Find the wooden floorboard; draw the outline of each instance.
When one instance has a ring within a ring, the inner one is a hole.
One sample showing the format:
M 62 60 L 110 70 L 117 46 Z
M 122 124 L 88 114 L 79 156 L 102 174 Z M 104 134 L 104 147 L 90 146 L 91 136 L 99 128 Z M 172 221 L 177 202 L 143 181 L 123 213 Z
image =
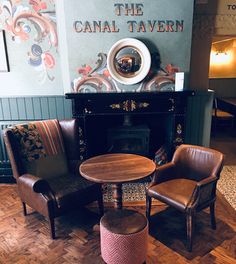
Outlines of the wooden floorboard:
M 4 184 L 0 186 L 0 263 L 15 264 L 53 263 L 58 264 L 72 263 L 91 264 L 102 264 L 104 263 L 100 255 L 100 238 L 99 233 L 94 226 L 100 221 L 97 212 L 97 208 L 93 207 L 78 210 L 56 220 L 56 228 L 57 240 L 51 240 L 47 221 L 40 215 L 32 210 L 29 210 L 30 214 L 25 217 L 23 216 L 21 204 L 17 194 L 15 185 Z M 236 263 L 236 211 L 231 207 L 220 193 L 218 193 L 216 209 L 217 225 L 217 230 L 213 231 L 210 226 L 209 210 L 198 213 L 192 253 L 187 252 L 185 246 L 186 241 L 185 232 L 185 220 L 182 214 L 159 203 L 153 207 L 150 225 L 150 229 L 147 264 L 185 264 L 189 263 L 220 264 L 231 264 Z M 136 204 L 132 203 L 130 208 L 144 213 L 146 207 L 140 203 Z

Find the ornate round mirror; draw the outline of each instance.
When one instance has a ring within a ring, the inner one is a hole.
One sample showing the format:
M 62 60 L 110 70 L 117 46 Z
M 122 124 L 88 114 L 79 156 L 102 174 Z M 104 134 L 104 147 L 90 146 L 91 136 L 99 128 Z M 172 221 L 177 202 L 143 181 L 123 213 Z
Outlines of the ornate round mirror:
M 109 51 L 107 59 L 107 63 L 108 69 L 112 77 L 117 81 L 123 84 L 134 84 L 139 82 L 143 80 L 148 73 L 150 69 L 151 63 L 151 58 L 150 53 L 147 47 L 140 41 L 136 39 L 131 38 L 127 38 L 119 41 L 114 44 Z

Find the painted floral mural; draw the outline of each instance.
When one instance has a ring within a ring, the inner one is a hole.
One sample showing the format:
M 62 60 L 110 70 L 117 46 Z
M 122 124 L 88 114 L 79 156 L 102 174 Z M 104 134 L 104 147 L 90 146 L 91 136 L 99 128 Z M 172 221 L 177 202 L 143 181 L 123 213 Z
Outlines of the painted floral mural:
M 52 82 L 55 78 L 53 75 L 52 70 L 55 66 L 58 53 L 57 49 L 58 45 L 58 40 L 56 26 L 56 22 L 55 5 L 54 0 L 49 0 L 45 1 L 39 0 L 5 0 L 0 2 L 0 25 L 11 37 L 12 41 L 19 43 L 27 42 L 29 49 L 26 55 L 26 59 L 31 67 L 35 69 L 40 77 L 40 83 L 44 83 L 48 79 Z
M 72 88 L 74 92 L 82 93 L 91 92 L 124 92 L 127 90 L 121 88 L 118 82 L 112 78 L 107 68 L 107 55 L 103 53 L 99 53 L 98 58 L 96 62 L 93 66 L 87 64 L 83 65 L 77 69 L 78 77 L 74 80 L 72 84 Z M 159 64 L 161 64 L 159 54 L 152 54 L 152 66 L 148 74 L 144 80 L 139 83 L 133 92 L 152 91 L 174 91 L 175 87 L 175 73 L 180 71 L 180 68 L 172 65 L 173 64 L 167 64 L 164 68 Z
M 82 67 L 78 67 L 77 72 L 79 76 L 73 81 L 72 85 L 72 89 L 76 92 L 82 93 L 91 92 L 106 92 L 119 91 L 119 89 L 115 81 L 111 77 L 107 68 L 107 55 L 103 53 L 99 53 L 98 58 L 95 64 L 96 65 L 91 66 L 86 64 L 81 66 Z

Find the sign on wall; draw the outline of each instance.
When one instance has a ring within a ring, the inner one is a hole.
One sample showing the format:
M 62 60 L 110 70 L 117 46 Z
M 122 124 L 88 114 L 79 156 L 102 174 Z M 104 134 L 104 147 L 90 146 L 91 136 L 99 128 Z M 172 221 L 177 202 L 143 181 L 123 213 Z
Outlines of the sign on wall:
M 76 89 L 81 92 L 96 92 L 101 91 L 107 92 L 110 86 L 102 85 L 98 88 L 99 81 L 94 79 L 89 82 L 83 81 L 85 77 L 98 76 L 112 83 L 112 91 L 141 91 L 145 88 L 143 83 L 128 85 L 121 84 L 112 79 L 107 68 L 106 61 L 107 55 L 111 47 L 118 41 L 124 38 L 134 38 L 143 42 L 148 48 L 152 57 L 152 63 L 151 72 L 144 82 L 146 82 L 161 70 L 161 75 L 172 74 L 178 71 L 189 73 L 192 29 L 193 7 L 193 0 L 189 1 L 183 0 L 149 0 L 135 1 L 129 0 L 125 1 L 109 0 L 89 0 L 85 1 L 79 0 L 72 0 L 69 5 L 67 0 L 63 2 L 65 30 L 63 37 L 66 44 L 61 46 L 63 51 L 66 48 L 68 54 L 69 74 L 69 78 L 72 85 L 72 90 Z M 77 85 L 82 79 L 83 88 L 79 89 Z M 155 91 L 155 82 L 153 87 L 147 88 Z
M 217 35 L 228 35 L 235 36 L 236 32 L 236 2 L 231 0 L 218 0 L 217 8 L 216 13 L 216 17 L 214 18 L 215 22 L 214 34 Z
M 217 14 L 226 14 L 230 15 L 231 14 L 235 15 L 236 13 L 236 2 L 232 0 L 220 0 L 218 1 L 217 10 Z

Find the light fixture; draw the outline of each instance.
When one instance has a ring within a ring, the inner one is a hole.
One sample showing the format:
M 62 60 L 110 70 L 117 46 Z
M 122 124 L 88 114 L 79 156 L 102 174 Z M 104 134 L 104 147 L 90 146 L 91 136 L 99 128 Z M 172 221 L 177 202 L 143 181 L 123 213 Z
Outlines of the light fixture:
M 232 59 L 232 53 L 229 51 L 211 51 L 210 58 L 210 65 L 226 65 L 231 63 Z

